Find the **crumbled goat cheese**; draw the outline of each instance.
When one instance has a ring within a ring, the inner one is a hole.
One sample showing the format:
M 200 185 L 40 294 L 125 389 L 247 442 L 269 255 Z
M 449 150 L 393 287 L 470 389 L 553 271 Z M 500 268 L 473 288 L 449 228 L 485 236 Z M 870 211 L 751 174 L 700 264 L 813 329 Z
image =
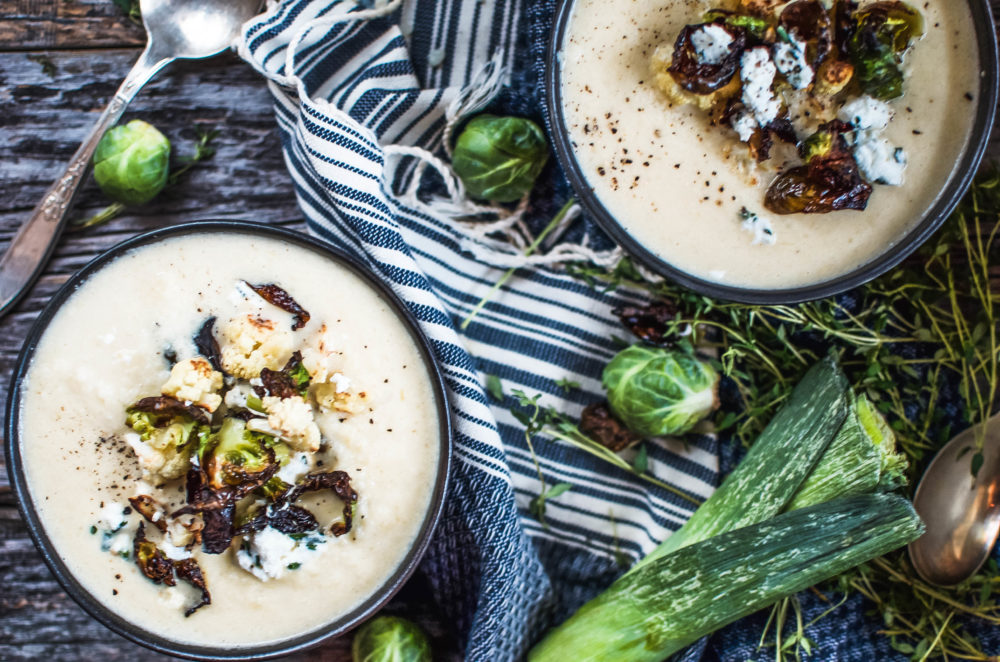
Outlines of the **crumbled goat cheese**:
M 276 474 L 277 477 L 286 483 L 293 485 L 312 468 L 310 457 L 307 453 L 300 452 L 293 455 L 288 461 Z
M 237 409 L 244 409 L 248 407 L 248 397 L 254 394 L 251 388 L 242 384 L 237 384 L 227 391 L 224 400 L 227 407 Z
M 851 100 L 842 106 L 838 113 L 838 118 L 855 126 L 856 129 L 863 131 L 872 131 L 881 132 L 887 128 L 893 115 L 893 111 L 888 103 L 865 95 Z
M 330 381 L 334 384 L 336 394 L 337 393 L 345 393 L 351 388 L 351 382 L 349 378 L 340 373 L 335 373 Z
M 312 407 L 305 399 L 299 396 L 287 398 L 281 398 L 270 396 L 263 399 L 263 406 L 268 415 L 267 422 L 274 429 L 278 431 L 281 438 L 288 442 L 292 448 L 299 451 L 314 452 L 319 451 L 321 439 L 319 428 L 315 422 Z
M 894 147 L 884 138 L 870 137 L 855 143 L 853 153 L 858 166 L 865 178 L 872 182 L 895 186 L 902 186 L 904 179 L 904 171 L 907 165 L 907 157 L 903 149 Z
M 165 395 L 170 396 L 182 401 L 191 402 L 213 413 L 222 401 L 222 397 L 217 392 L 223 385 L 223 374 L 215 370 L 207 359 L 200 357 L 194 357 L 174 364 L 169 378 L 160 391 Z
M 769 219 L 743 208 L 740 213 L 742 220 L 741 228 L 753 235 L 751 245 L 772 245 L 776 243 L 777 238 Z
M 698 29 L 691 33 L 691 42 L 695 50 L 696 59 L 700 64 L 713 65 L 721 64 L 729 53 L 733 40 L 732 36 L 722 26 L 711 24 Z
M 893 146 L 882 136 L 882 132 L 887 128 L 894 113 L 888 103 L 865 96 L 853 99 L 843 106 L 837 115 L 840 119 L 853 125 L 856 130 L 847 138 L 853 149 L 853 155 L 863 175 L 869 182 L 895 186 L 903 185 L 904 173 L 908 160 L 904 149 Z
M 236 555 L 239 566 L 262 581 L 280 578 L 288 571 L 296 569 L 316 556 L 323 549 L 322 544 L 327 541 L 322 535 L 316 534 L 297 540 L 271 527 L 267 527 L 249 537 L 249 544 L 242 545 Z
M 741 70 L 740 75 L 743 82 L 742 101 L 752 115 L 759 126 L 766 126 L 777 118 L 781 107 L 781 102 L 773 93 L 771 89 L 777 70 L 766 47 L 761 46 L 749 50 L 744 53 L 741 60 Z
M 252 314 L 246 314 L 233 319 L 221 328 L 221 357 L 223 368 L 236 377 L 247 379 L 257 378 L 264 368 L 280 371 L 292 354 L 293 337 L 290 329 L 279 325 L 275 321 Z
M 806 59 L 806 44 L 792 36 L 791 43 L 782 41 L 774 45 L 773 59 L 777 69 L 794 89 L 800 90 L 809 86 L 814 78 L 814 72 Z
M 743 111 L 734 115 L 731 120 L 731 124 L 733 128 L 738 134 L 741 141 L 746 142 L 750 140 L 758 126 L 752 115 Z
M 116 502 L 107 502 L 99 512 L 99 526 L 106 531 L 113 532 L 119 530 L 127 524 L 128 518 L 124 511 L 124 507 L 120 504 Z
M 191 552 L 184 548 L 173 545 L 173 544 L 165 538 L 159 542 L 158 546 L 167 558 L 174 560 L 183 560 L 191 558 Z

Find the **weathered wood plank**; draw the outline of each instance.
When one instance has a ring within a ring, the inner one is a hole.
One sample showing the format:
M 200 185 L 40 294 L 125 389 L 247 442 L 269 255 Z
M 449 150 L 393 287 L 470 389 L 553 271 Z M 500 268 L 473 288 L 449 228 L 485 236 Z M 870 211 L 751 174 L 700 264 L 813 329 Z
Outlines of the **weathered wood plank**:
M 0 5 L 0 50 L 17 50 L 140 46 L 146 41 L 142 27 L 132 22 L 109 0 L 4 0 Z

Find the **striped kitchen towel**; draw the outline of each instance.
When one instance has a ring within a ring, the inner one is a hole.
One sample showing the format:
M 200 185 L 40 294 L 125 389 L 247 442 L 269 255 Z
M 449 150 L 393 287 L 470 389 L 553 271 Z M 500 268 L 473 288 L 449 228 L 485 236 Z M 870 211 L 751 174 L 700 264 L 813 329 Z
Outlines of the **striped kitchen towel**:
M 562 234 L 564 244 L 535 260 L 522 260 L 519 251 L 540 219 L 550 216 L 571 194 L 554 162 L 529 204 L 514 210 L 489 210 L 470 204 L 446 165 L 449 140 L 461 117 L 485 107 L 543 119 L 541 75 L 554 0 L 417 0 L 359 3 L 336 0 L 282 0 L 245 26 L 238 50 L 269 82 L 286 161 L 311 232 L 364 260 L 390 284 L 418 318 L 440 361 L 454 410 L 455 462 L 446 509 L 422 569 L 468 660 L 520 660 L 542 633 L 619 576 L 623 566 L 650 551 L 692 513 L 693 503 L 546 436 L 525 439 L 525 426 L 511 412 L 521 408 L 512 394 L 516 389 L 576 418 L 586 404 L 603 398 L 599 377 L 616 348 L 614 337 L 625 333 L 611 309 L 645 300 L 638 291 L 600 292 L 546 264 L 553 259 L 615 258 L 608 241 L 582 218 Z M 693 497 L 708 497 L 719 480 L 719 448 L 713 437 L 693 437 L 683 443 L 659 440 L 647 444 L 649 472 Z M 746 660 L 756 653 L 743 645 L 761 633 L 757 626 L 745 637 L 732 628 L 688 652 L 686 659 Z M 569 483 L 573 488 L 547 503 L 544 526 L 528 509 L 541 487 L 540 475 L 546 484 Z M 509 266 L 522 266 L 463 332 L 458 326 Z M 499 377 L 505 394 L 501 403 L 486 394 L 485 376 Z M 874 659 L 889 659 L 889 652 L 868 647 Z M 855 637 L 865 628 L 850 622 Z

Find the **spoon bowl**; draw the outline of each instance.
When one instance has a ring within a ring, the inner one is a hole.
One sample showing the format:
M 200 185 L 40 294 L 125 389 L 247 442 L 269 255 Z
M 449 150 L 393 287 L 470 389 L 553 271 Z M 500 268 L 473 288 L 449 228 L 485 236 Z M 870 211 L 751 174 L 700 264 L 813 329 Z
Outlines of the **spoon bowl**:
M 969 429 L 958 435 L 942 448 L 926 470 L 914 497 L 914 507 L 926 524 L 926 533 L 908 546 L 910 558 L 918 574 L 928 582 L 941 586 L 953 586 L 973 575 L 989 557 L 1000 532 L 1000 413 L 985 423 Z M 973 477 L 972 464 L 979 435 L 983 435 L 982 464 Z
M 140 9 L 150 44 L 160 51 L 167 51 L 172 58 L 198 59 L 213 56 L 229 48 L 239 33 L 240 27 L 257 13 L 261 4 L 261 0 L 200 0 L 196 3 L 189 0 L 140 0 Z

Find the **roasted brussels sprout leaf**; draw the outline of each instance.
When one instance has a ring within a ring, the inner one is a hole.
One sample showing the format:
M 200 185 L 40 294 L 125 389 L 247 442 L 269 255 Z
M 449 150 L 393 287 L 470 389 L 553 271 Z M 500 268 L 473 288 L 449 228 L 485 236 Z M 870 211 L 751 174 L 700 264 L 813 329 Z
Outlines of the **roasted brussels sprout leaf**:
M 728 26 L 745 30 L 748 34 L 756 39 L 760 40 L 764 38 L 771 24 L 766 18 L 751 15 L 735 13 L 724 9 L 711 9 L 702 16 L 705 23 L 723 23 Z
M 665 300 L 656 300 L 642 307 L 632 306 L 625 306 L 616 308 L 612 311 L 633 334 L 646 343 L 662 347 L 668 347 L 674 345 L 674 339 L 667 338 L 668 326 L 676 317 L 678 313 L 678 307 L 674 302 Z
M 150 495 L 139 495 L 128 499 L 132 507 L 150 523 L 162 532 L 166 532 L 167 524 L 164 509 Z
M 254 285 L 247 283 L 250 288 L 269 303 L 294 315 L 294 319 L 292 329 L 297 330 L 305 326 L 309 321 L 311 316 L 303 307 L 298 304 L 286 290 L 275 284 Z
M 242 535 L 263 529 L 269 526 L 288 535 L 319 530 L 319 525 L 314 515 L 303 507 L 281 503 L 275 503 L 273 508 L 266 507 L 260 507 L 248 513 L 248 517 L 235 528 L 235 535 Z
M 742 28 L 726 27 L 733 40 L 725 57 L 718 64 L 702 63 L 692 40 L 693 34 L 704 27 L 703 25 L 688 25 L 682 29 L 676 40 L 671 64 L 668 71 L 680 87 L 690 92 L 703 95 L 712 93 L 728 84 L 739 69 L 741 56 L 746 46 L 746 33 Z
M 235 418 L 226 418 L 215 437 L 215 445 L 200 459 L 210 487 L 215 490 L 230 488 L 241 497 L 267 482 L 277 469 L 278 465 L 274 452 L 261 441 L 261 435 L 247 430 L 245 422 Z M 261 476 L 266 473 L 267 477 L 261 480 Z
M 848 209 L 864 210 L 873 189 L 863 178 L 843 135 L 852 129 L 846 123 L 836 120 L 821 125 L 818 131 L 804 141 L 800 147 L 800 152 L 807 165 L 793 168 L 781 174 L 772 182 L 765 196 L 765 208 L 779 214 L 804 213 L 826 213 L 832 211 Z
M 168 586 L 174 586 L 175 582 L 173 574 L 173 564 L 156 545 L 148 540 L 145 535 L 144 523 L 140 523 L 133 540 L 133 549 L 135 561 L 142 573 L 156 584 L 164 584 Z
M 580 431 L 616 453 L 641 441 L 642 437 L 632 432 L 623 424 L 615 418 L 606 402 L 600 402 L 587 405 L 581 414 Z
M 833 43 L 833 28 L 830 15 L 822 3 L 817 0 L 798 0 L 786 6 L 780 14 L 779 24 L 789 34 L 801 41 L 806 43 L 806 58 L 815 70 L 823 62 L 832 49 Z
M 887 100 L 897 98 L 903 94 L 903 75 L 901 65 L 901 55 L 909 46 L 911 41 L 923 34 L 923 18 L 919 12 L 903 2 L 889 1 L 875 3 L 853 13 L 853 32 L 847 42 L 847 51 L 855 70 L 855 76 L 862 91 L 878 99 Z
M 351 530 L 353 519 L 353 510 L 358 498 L 358 493 L 350 486 L 350 476 L 345 471 L 334 471 L 330 472 L 318 472 L 307 474 L 286 495 L 283 501 L 292 504 L 305 493 L 327 489 L 331 490 L 344 502 L 343 521 L 335 522 L 330 529 L 334 536 L 342 536 Z
M 214 325 L 216 321 L 216 317 L 210 317 L 204 322 L 202 326 L 194 337 L 194 343 L 200 355 L 208 359 L 214 369 L 225 374 L 222 366 L 220 345 L 214 335 Z
M 136 412 L 152 414 L 151 422 L 154 427 L 163 427 L 173 422 L 173 418 L 187 418 L 208 426 L 210 420 L 207 411 L 195 405 L 185 403 L 169 396 L 154 396 L 141 399 L 127 409 L 127 414 L 131 415 Z
M 464 128 L 456 141 L 452 159 L 452 167 L 472 198 L 502 203 L 515 202 L 531 191 L 537 178 L 549 157 L 548 143 L 541 128 L 530 119 L 518 117 L 501 117 L 488 114 L 475 116 Z
M 354 636 L 352 644 L 352 662 L 432 662 L 432 652 L 428 639 L 422 630 L 409 620 L 392 616 L 380 616 L 373 619 L 360 628 Z
M 167 184 L 169 171 L 170 141 L 152 125 L 141 120 L 132 120 L 126 124 L 113 127 L 103 135 L 96 148 L 93 158 L 93 175 L 101 190 L 115 202 L 131 206 L 144 204 L 156 196 Z
M 201 591 L 201 597 L 199 602 L 185 610 L 185 617 L 189 617 L 202 607 L 211 604 L 211 596 L 207 588 L 206 582 L 200 567 L 194 559 L 190 558 L 174 562 L 174 568 L 176 572 L 177 578 L 190 584 Z
M 718 391 L 720 376 L 709 364 L 686 352 L 634 345 L 619 352 L 606 366 L 602 375 L 602 382 L 607 391 L 610 408 L 614 415 L 636 434 L 647 437 L 687 433 L 701 420 L 719 406 Z
M 309 373 L 302 364 L 301 352 L 296 351 L 280 372 L 264 368 L 261 372 L 260 377 L 262 385 L 254 389 L 259 397 L 272 396 L 283 398 L 293 397 L 306 394 L 311 380 Z

